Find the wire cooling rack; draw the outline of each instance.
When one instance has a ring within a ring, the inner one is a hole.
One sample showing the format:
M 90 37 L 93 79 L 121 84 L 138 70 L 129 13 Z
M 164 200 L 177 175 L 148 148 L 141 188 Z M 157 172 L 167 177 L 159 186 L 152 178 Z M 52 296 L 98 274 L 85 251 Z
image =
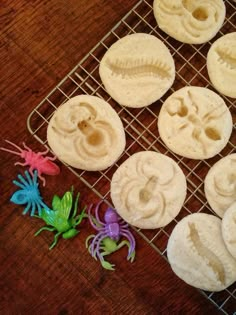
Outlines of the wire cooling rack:
M 157 119 L 160 108 L 164 100 L 175 91 L 186 85 L 194 85 L 206 87 L 214 90 L 209 80 L 206 65 L 206 55 L 213 41 L 195 46 L 181 43 L 171 38 L 159 29 L 153 15 L 152 0 L 144 0 L 137 3 L 124 17 L 82 60 L 42 101 L 30 114 L 27 121 L 28 129 L 39 142 L 47 146 L 46 132 L 48 123 L 55 110 L 62 104 L 75 95 L 83 94 L 96 95 L 106 100 L 117 112 L 121 118 L 125 127 L 127 144 L 124 152 L 117 163 L 103 172 L 89 172 L 76 169 L 67 166 L 75 175 L 101 198 L 111 203 L 110 194 L 110 183 L 112 175 L 122 162 L 135 152 L 146 150 L 153 150 L 164 154 L 174 159 L 182 169 L 187 179 L 188 187 L 186 200 L 180 214 L 166 227 L 155 230 L 144 230 L 134 229 L 160 254 L 166 258 L 166 247 L 169 235 L 178 221 L 185 216 L 194 212 L 201 212 L 212 213 L 204 195 L 203 182 L 206 175 L 211 166 L 222 157 L 234 152 L 236 147 L 236 102 L 229 98 L 223 97 L 233 116 L 233 132 L 229 142 L 222 152 L 212 159 L 200 161 L 191 160 L 180 157 L 169 151 L 160 139 L 157 128 Z M 101 82 L 98 71 L 100 61 L 107 49 L 120 38 L 128 34 L 138 32 L 153 34 L 163 41 L 169 49 L 175 61 L 176 71 L 176 78 L 172 87 L 161 100 L 146 108 L 138 109 L 131 109 L 120 106 L 106 92 Z M 226 290 L 218 293 L 201 292 L 225 314 L 236 314 L 236 283 Z M 236 31 L 236 3 L 225 0 L 227 15 L 222 29 L 213 40 L 227 33 Z

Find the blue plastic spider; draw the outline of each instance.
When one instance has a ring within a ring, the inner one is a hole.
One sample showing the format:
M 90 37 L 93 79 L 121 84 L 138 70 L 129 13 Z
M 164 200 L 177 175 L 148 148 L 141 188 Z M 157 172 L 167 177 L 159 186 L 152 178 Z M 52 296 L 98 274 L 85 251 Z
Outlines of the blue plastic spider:
M 37 175 L 37 171 L 34 171 L 32 179 L 28 171 L 25 171 L 25 175 L 26 177 L 25 179 L 22 175 L 18 174 L 18 179 L 21 181 L 14 180 L 13 183 L 17 186 L 21 188 L 21 189 L 15 192 L 12 196 L 10 200 L 12 202 L 18 205 L 26 205 L 25 210 L 24 208 L 23 214 L 25 214 L 29 211 L 31 211 L 31 215 L 32 217 L 37 209 L 39 217 L 41 214 L 41 209 L 44 208 L 50 210 L 46 204 L 43 201 L 38 188 Z

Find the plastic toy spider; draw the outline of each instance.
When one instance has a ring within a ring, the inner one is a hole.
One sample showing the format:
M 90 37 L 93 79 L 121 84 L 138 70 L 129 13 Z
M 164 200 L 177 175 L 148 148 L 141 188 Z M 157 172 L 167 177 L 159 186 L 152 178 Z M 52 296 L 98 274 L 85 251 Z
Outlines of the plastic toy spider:
M 106 210 L 104 218 L 105 223 L 101 221 L 98 213 L 101 202 L 95 207 L 95 219 L 91 214 L 91 210 L 93 206 L 92 204 L 88 211 L 88 217 L 91 225 L 98 231 L 98 235 L 90 235 L 86 240 L 86 247 L 89 251 L 93 258 L 99 259 L 103 268 L 110 270 L 114 270 L 114 265 L 104 260 L 104 256 L 112 253 L 118 250 L 122 247 L 126 245 L 128 246 L 128 253 L 127 260 L 133 261 L 135 257 L 135 240 L 132 234 L 128 229 L 128 224 L 120 217 L 118 215 L 116 211 L 110 207 Z M 119 239 L 123 236 L 128 240 L 123 240 L 118 245 Z M 92 239 L 90 246 L 88 243 Z
M 53 210 L 42 209 L 42 213 L 40 217 L 44 220 L 47 225 L 39 229 L 35 234 L 35 236 L 39 235 L 43 230 L 51 231 L 52 232 L 56 232 L 53 243 L 49 247 L 50 251 L 57 243 L 60 235 L 65 239 L 69 239 L 75 237 L 79 232 L 75 227 L 80 224 L 85 215 L 85 206 L 80 214 L 76 216 L 77 212 L 79 196 L 80 195 L 78 192 L 74 205 L 73 213 L 72 214 L 73 199 L 73 187 L 72 190 L 65 193 L 61 199 L 55 194 L 52 201 L 52 206 Z
M 21 188 L 21 189 L 15 192 L 12 196 L 10 200 L 12 202 L 18 205 L 26 205 L 25 210 L 24 208 L 23 214 L 25 214 L 29 211 L 31 211 L 31 215 L 32 217 L 35 213 L 36 210 L 40 216 L 42 208 L 49 209 L 48 207 L 43 201 L 38 188 L 37 175 L 37 171 L 34 171 L 32 179 L 28 171 L 25 171 L 25 178 L 20 174 L 18 174 L 18 177 L 19 181 L 15 180 L 12 182 L 17 186 Z

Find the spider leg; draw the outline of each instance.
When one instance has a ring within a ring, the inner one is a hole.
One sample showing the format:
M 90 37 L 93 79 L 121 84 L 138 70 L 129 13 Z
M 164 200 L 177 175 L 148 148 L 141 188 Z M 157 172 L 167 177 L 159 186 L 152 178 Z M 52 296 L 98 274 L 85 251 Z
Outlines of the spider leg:
M 91 251 L 92 256 L 94 257 L 96 254 L 95 249 L 95 245 L 97 249 L 97 245 L 101 237 L 101 239 L 102 239 L 106 237 L 106 236 L 105 232 L 102 231 L 98 233 L 95 237 L 92 242 Z
M 95 237 L 94 233 L 93 235 L 88 236 L 86 239 L 85 244 L 86 248 L 90 247 L 89 246 L 88 244 L 91 239 Z
M 28 180 L 28 186 L 33 186 L 34 184 L 33 179 L 32 181 L 33 175 L 34 177 L 33 171 L 30 167 L 29 172 L 27 171 L 25 171 L 25 174 Z M 32 175 L 32 178 L 31 177 Z
M 23 189 L 24 190 L 25 189 L 25 185 L 15 180 L 13 180 L 13 183 L 17 186 Z
M 102 202 L 103 201 L 100 201 L 95 208 L 95 215 L 97 222 L 103 226 L 106 225 L 100 220 L 99 213 L 98 215 L 99 208 Z
M 25 215 L 29 210 L 31 206 L 31 202 L 29 201 L 26 207 L 23 211 L 22 214 Z
M 26 187 L 30 185 L 29 184 L 25 178 L 20 174 L 18 174 L 18 178 Z M 26 172 L 25 170 L 25 175 L 27 173 L 28 174 L 27 170 Z
M 130 243 L 130 245 L 128 253 L 128 257 L 130 257 L 135 250 L 136 243 L 134 238 L 132 234 L 129 230 L 125 230 L 121 229 L 121 235 L 125 236 L 127 238 Z
M 36 203 L 34 202 L 32 202 L 31 216 L 33 216 L 35 212 L 36 207 Z
M 93 205 L 90 205 L 89 209 L 88 210 L 88 216 L 90 223 L 95 230 L 100 231 L 100 227 L 98 226 L 96 226 L 98 225 L 94 223 L 92 217 L 91 213 L 91 209 Z M 104 223 L 102 223 L 102 226 L 104 226 Z
M 45 230 L 50 231 L 52 231 L 50 232 L 57 230 L 53 227 L 43 226 L 45 227 L 40 228 L 34 235 L 34 236 L 38 236 L 41 232 Z
M 49 250 L 50 250 L 57 244 L 59 236 L 60 236 L 62 232 L 57 232 L 59 233 L 55 234 L 53 243 L 50 245 Z

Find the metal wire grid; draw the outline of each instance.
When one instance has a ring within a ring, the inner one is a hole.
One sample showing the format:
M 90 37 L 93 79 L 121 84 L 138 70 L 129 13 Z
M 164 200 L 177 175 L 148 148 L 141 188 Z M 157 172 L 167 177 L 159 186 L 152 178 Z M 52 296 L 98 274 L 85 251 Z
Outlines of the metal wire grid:
M 146 150 L 154 150 L 162 153 L 174 159 L 182 169 L 187 179 L 188 186 L 187 197 L 183 207 L 176 219 L 171 222 L 167 227 L 155 230 L 145 230 L 135 229 L 157 252 L 166 258 L 166 247 L 169 235 L 178 221 L 189 213 L 200 212 L 212 213 L 204 195 L 203 182 L 206 175 L 211 166 L 222 157 L 234 152 L 236 147 L 236 103 L 231 99 L 224 97 L 226 103 L 230 109 L 233 117 L 233 132 L 229 142 L 222 152 L 212 159 L 200 161 L 195 161 L 180 157 L 169 151 L 160 139 L 157 128 L 157 119 L 160 108 L 164 100 L 175 91 L 186 85 L 197 85 L 213 89 L 209 80 L 206 67 L 206 55 L 212 42 L 196 46 L 183 44 L 174 40 L 160 30 L 157 25 L 153 15 L 152 0 L 141 0 L 124 17 L 43 100 L 30 114 L 27 121 L 28 129 L 38 141 L 47 146 L 46 131 L 49 121 L 55 110 L 62 104 L 75 95 L 82 94 L 96 95 L 108 101 L 117 112 L 121 118 L 125 127 L 127 144 L 124 152 L 117 163 L 103 172 L 89 172 L 76 169 L 67 166 L 75 175 L 101 198 L 106 199 L 111 205 L 110 192 L 110 183 L 112 175 L 122 162 L 135 152 Z M 119 106 L 108 94 L 101 83 L 98 71 L 99 63 L 106 50 L 118 39 L 128 34 L 142 32 L 155 35 L 163 41 L 169 49 L 175 61 L 176 71 L 176 78 L 174 84 L 170 90 L 161 100 L 146 108 L 138 109 L 131 109 Z M 236 283 L 227 289 L 218 293 L 201 292 L 225 314 L 233 314 L 236 310 Z M 236 30 L 236 4 L 226 0 L 227 17 L 217 37 Z

